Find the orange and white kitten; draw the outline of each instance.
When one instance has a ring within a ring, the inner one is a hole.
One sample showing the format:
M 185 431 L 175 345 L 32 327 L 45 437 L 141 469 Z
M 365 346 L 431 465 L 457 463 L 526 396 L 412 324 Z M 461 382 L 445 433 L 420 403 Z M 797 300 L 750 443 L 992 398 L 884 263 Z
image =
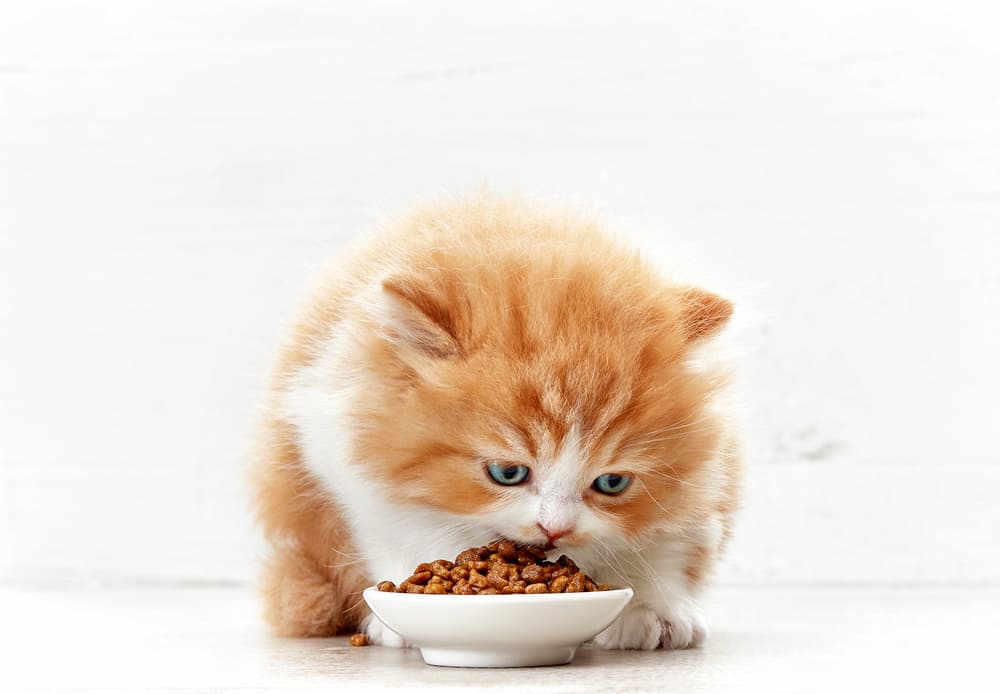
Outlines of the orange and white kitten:
M 485 193 L 423 209 L 402 219 L 328 272 L 308 298 L 282 353 L 271 388 L 255 472 L 257 512 L 273 549 L 264 577 L 266 615 L 282 634 L 325 635 L 361 628 L 378 644 L 406 645 L 367 612 L 359 592 L 378 579 L 403 580 L 420 561 L 453 557 L 458 551 L 502 537 L 552 547 L 552 556 L 567 552 L 599 582 L 633 586 L 636 597 L 620 618 L 594 641 L 604 648 L 644 649 L 697 646 L 708 633 L 695 599 L 727 536 L 738 493 L 740 465 L 735 440 L 720 400 L 726 375 L 698 356 L 731 315 L 731 303 L 703 290 L 670 282 L 587 220 Z

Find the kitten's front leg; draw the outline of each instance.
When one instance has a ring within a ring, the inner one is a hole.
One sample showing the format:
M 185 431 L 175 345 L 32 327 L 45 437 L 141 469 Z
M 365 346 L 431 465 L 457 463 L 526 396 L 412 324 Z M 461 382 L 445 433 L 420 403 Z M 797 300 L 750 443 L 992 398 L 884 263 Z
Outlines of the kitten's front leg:
M 708 628 L 696 604 L 690 600 L 683 603 L 675 603 L 672 607 L 658 608 L 642 603 L 631 603 L 613 624 L 594 638 L 594 644 L 600 648 L 609 649 L 651 650 L 658 648 L 684 649 L 701 645 L 708 636 Z
M 692 593 L 697 586 L 693 576 L 702 576 L 713 553 L 703 544 L 694 545 L 688 540 L 665 540 L 652 547 L 646 548 L 641 553 L 625 550 L 618 565 L 638 569 L 630 576 L 623 576 L 636 592 L 633 600 L 616 621 L 594 639 L 594 644 L 601 648 L 647 650 L 662 648 L 682 649 L 701 645 L 708 637 L 708 627 Z
M 407 648 L 412 647 L 412 644 L 406 641 L 400 636 L 386 626 L 372 613 L 367 616 L 361 623 L 359 627 L 359 631 L 367 635 L 370 644 L 396 648 Z

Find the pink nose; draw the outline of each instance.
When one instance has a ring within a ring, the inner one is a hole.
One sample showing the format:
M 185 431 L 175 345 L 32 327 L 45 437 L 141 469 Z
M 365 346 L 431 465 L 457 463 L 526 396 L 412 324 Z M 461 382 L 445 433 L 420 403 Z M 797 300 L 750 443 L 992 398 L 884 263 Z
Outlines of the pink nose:
M 570 534 L 573 530 L 572 528 L 549 529 L 539 523 L 536 524 L 542 532 L 546 535 L 550 542 L 552 542 L 566 535 Z

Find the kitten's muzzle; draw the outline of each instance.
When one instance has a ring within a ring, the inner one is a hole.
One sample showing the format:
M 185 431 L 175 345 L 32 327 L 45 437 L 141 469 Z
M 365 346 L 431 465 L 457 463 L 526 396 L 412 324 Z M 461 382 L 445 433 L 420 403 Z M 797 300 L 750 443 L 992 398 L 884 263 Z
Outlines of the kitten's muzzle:
M 556 540 L 573 532 L 574 528 L 570 527 L 564 528 L 548 528 L 540 523 L 535 524 L 549 540 L 549 544 L 553 544 Z

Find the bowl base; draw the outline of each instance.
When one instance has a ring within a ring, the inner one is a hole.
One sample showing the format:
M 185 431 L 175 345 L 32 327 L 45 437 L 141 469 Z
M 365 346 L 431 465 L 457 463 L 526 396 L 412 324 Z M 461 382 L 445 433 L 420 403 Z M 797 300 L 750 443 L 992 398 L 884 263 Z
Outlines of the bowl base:
M 478 649 L 472 648 L 421 648 L 421 654 L 425 662 L 431 665 L 453 667 L 478 667 L 483 668 L 524 667 L 560 665 L 571 663 L 576 651 L 576 646 L 558 646 L 552 647 L 509 648 Z

